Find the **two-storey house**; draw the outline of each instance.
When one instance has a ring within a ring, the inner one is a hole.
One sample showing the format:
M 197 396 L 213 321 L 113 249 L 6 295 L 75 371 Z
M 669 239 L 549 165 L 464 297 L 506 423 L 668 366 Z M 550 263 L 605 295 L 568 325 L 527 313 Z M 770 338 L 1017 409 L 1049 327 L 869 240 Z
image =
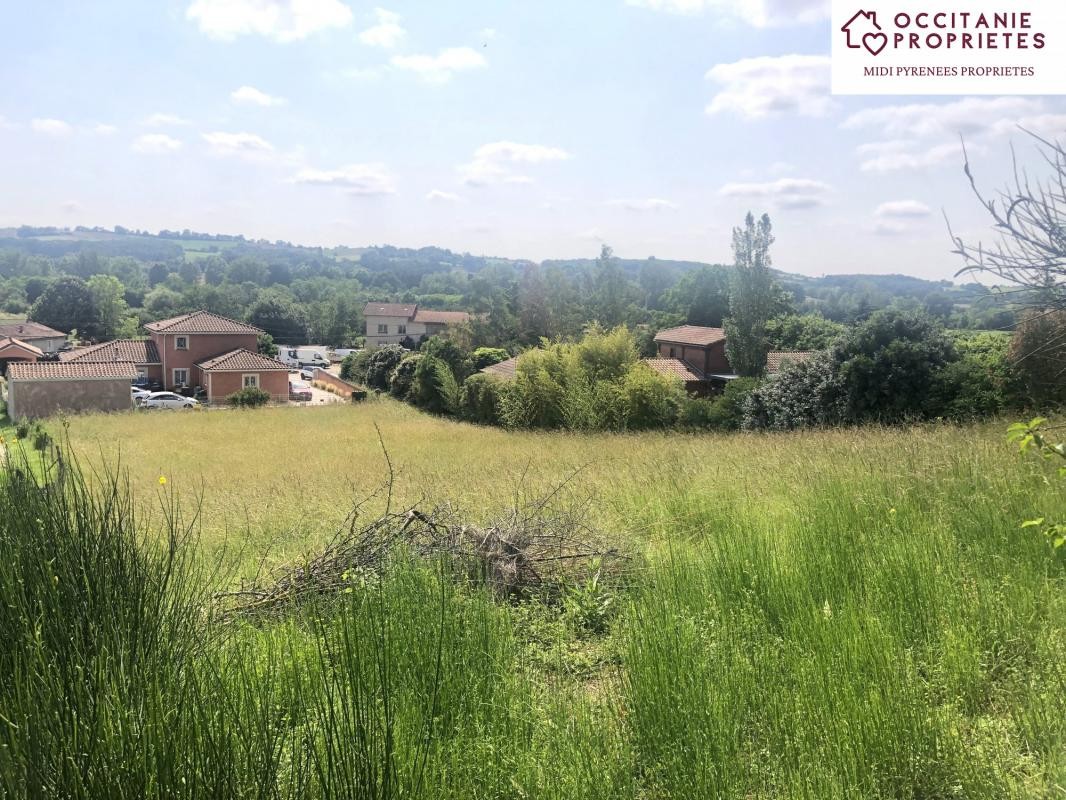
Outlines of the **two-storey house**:
M 429 337 L 442 332 L 450 325 L 460 324 L 469 320 L 471 316 L 468 312 L 448 311 L 439 311 L 419 308 L 418 304 L 367 303 L 363 310 L 366 323 L 366 349 L 374 349 L 386 344 L 403 344 L 408 341 L 417 342 L 424 337 Z
M 144 325 L 150 338 L 142 340 L 118 340 L 72 351 L 61 356 L 62 361 L 90 363 L 119 361 L 133 363 L 142 377 L 151 382 L 160 382 L 167 390 L 198 386 L 203 388 L 209 401 L 217 402 L 244 388 L 258 388 L 268 392 L 276 401 L 286 400 L 288 396 L 288 367 L 282 362 L 257 353 L 257 342 L 262 329 L 205 311 L 198 311 Z

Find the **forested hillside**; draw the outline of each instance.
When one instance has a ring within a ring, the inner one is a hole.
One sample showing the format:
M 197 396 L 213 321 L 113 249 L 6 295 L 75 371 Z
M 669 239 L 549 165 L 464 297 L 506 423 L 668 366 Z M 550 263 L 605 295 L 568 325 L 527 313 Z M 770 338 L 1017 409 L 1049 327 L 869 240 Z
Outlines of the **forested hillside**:
M 606 326 L 720 325 L 728 310 L 729 267 L 685 261 L 616 258 L 606 247 L 599 258 L 535 262 L 461 254 L 432 246 L 415 250 L 388 246 L 320 248 L 188 231 L 162 231 L 156 234 L 122 228 L 22 228 L 0 229 L 0 313 L 32 317 L 96 339 L 133 335 L 142 323 L 199 308 L 259 324 L 278 341 L 308 341 L 340 347 L 358 345 L 363 332 L 362 305 L 369 299 L 419 303 L 431 308 L 467 310 L 484 314 L 479 338 L 496 346 L 525 346 L 547 338 L 574 337 L 593 319 Z M 953 329 L 1010 329 L 1014 317 L 1004 300 L 980 284 L 959 285 L 899 275 L 859 275 L 812 277 L 778 271 L 780 315 L 815 314 L 835 322 L 851 323 L 883 307 L 923 310 Z M 777 259 L 787 266 L 787 252 Z

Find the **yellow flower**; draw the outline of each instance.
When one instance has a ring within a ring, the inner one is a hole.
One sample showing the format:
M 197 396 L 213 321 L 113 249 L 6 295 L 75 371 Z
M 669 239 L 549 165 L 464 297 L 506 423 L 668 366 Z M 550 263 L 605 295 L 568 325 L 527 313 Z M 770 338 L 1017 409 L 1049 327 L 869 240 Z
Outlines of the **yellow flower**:
M 894 516 L 897 512 L 895 508 L 893 507 L 894 508 L 890 508 L 888 512 L 890 516 Z
M 158 482 L 160 486 L 165 486 L 167 482 L 167 481 L 166 477 L 161 475 L 158 479 Z

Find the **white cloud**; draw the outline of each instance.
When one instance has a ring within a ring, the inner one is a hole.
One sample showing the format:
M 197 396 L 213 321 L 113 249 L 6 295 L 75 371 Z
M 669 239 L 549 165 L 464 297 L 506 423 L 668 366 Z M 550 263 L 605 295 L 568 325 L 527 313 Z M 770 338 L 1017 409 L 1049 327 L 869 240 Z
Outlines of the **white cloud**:
M 169 136 L 165 134 L 147 134 L 139 137 L 134 141 L 132 147 L 134 151 L 147 154 L 163 154 L 175 152 L 183 146 L 181 141 Z
M 666 199 L 656 198 L 649 198 L 645 199 L 617 199 L 609 201 L 608 205 L 625 209 L 629 211 L 644 212 L 672 211 L 679 209 L 679 205 Z
M 258 35 L 283 43 L 300 40 L 320 31 L 348 26 L 353 16 L 350 8 L 339 0 L 195 0 L 186 10 L 186 18 L 196 22 L 201 32 L 213 38 L 229 42 L 242 35 Z
M 526 184 L 533 181 L 532 177 L 514 172 L 514 164 L 528 164 L 532 165 L 569 159 L 571 154 L 560 148 L 536 144 L 527 144 L 508 141 L 498 141 L 483 145 L 476 150 L 472 161 L 459 167 L 461 178 L 467 184 L 473 186 L 483 186 L 500 183 Z
M 498 32 L 495 28 L 487 27 L 479 31 L 478 36 L 481 40 L 486 41 L 492 40 L 496 37 Z
M 275 151 L 274 146 L 257 134 L 245 132 L 224 132 L 219 131 L 202 134 L 202 138 L 206 141 L 214 154 L 222 156 L 235 156 L 253 160 L 260 159 L 273 155 Z
M 154 113 L 141 121 L 141 124 L 146 127 L 183 126 L 191 124 L 190 121 L 176 115 L 167 113 Z
M 114 125 L 99 123 L 91 128 L 91 132 L 97 135 L 106 136 L 114 135 L 118 132 L 118 128 Z
M 458 195 L 454 193 L 448 192 L 442 190 L 434 189 L 427 193 L 425 200 L 432 202 L 437 202 L 452 203 L 459 202 L 463 199 Z
M 272 96 L 253 87 L 245 85 L 235 90 L 229 95 L 232 101 L 239 104 L 254 105 L 265 107 L 284 105 L 287 101 L 284 97 Z
M 874 129 L 883 135 L 901 137 L 972 136 L 991 133 L 1003 133 L 1015 128 L 1021 119 L 1039 114 L 1043 107 L 1042 100 L 1015 96 L 1011 97 L 970 98 L 946 103 L 919 103 L 883 106 L 861 110 L 847 117 L 842 126 L 847 129 Z
M 709 114 L 732 112 L 746 119 L 757 119 L 776 114 L 793 112 L 809 116 L 823 115 L 831 108 L 829 58 L 825 56 L 791 54 L 782 56 L 746 58 L 736 62 L 716 65 L 706 73 L 706 78 L 722 87 L 705 110 Z
M 401 17 L 396 13 L 377 7 L 374 12 L 376 21 L 375 25 L 360 32 L 359 37 L 360 41 L 369 46 L 391 49 L 397 46 L 406 36 L 406 31 L 400 24 Z
M 449 81 L 456 73 L 486 67 L 488 62 L 479 52 L 469 47 L 458 47 L 441 50 L 436 56 L 424 54 L 393 56 L 390 63 L 396 68 L 414 72 L 429 83 L 444 83 Z
M 931 146 L 904 140 L 892 140 L 885 142 L 876 142 L 860 145 L 856 150 L 863 159 L 859 165 L 862 172 L 886 173 L 903 170 L 917 170 L 935 167 L 953 160 L 962 165 L 962 144 L 957 140 Z
M 49 136 L 62 137 L 70 135 L 73 131 L 72 125 L 62 120 L 50 118 L 34 118 L 31 123 L 31 127 L 33 131 Z
M 928 217 L 932 212 L 929 206 L 919 201 L 913 200 L 903 200 L 901 201 L 892 201 L 883 203 L 875 209 L 874 216 L 879 218 L 900 219 L 916 219 Z
M 627 5 L 681 15 L 692 15 L 708 12 L 722 14 L 729 18 L 735 18 L 759 28 L 783 26 L 792 24 L 812 22 L 829 17 L 829 0 L 626 0 Z
M 1 115 L 0 116 L 0 130 L 12 130 L 18 127 L 16 124 L 11 122 Z
M 395 177 L 384 164 L 376 163 L 346 165 L 334 170 L 303 169 L 292 178 L 292 183 L 319 186 L 327 186 L 341 188 L 354 195 L 368 196 L 396 194 Z
M 832 189 L 827 183 L 811 179 L 782 178 L 775 181 L 760 183 L 730 183 L 722 187 L 719 193 L 725 197 L 736 197 L 765 200 L 780 208 L 789 209 L 801 209 L 824 205 Z

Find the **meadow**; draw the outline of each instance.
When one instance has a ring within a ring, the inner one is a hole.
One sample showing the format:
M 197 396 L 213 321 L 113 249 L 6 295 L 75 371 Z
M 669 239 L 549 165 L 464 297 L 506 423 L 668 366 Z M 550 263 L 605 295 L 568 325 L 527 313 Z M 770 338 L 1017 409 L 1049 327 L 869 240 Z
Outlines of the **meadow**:
M 1020 456 L 1004 441 L 1005 422 L 729 436 L 524 434 L 436 419 L 382 400 L 352 407 L 78 417 L 52 427 L 68 436 L 84 478 L 60 499 L 12 480 L 0 487 L 0 633 L 11 646 L 0 658 L 0 796 L 142 797 L 983 798 L 1062 796 L 1066 782 L 1066 582 L 1063 560 L 1022 519 L 1066 517 L 1066 497 L 1044 464 Z M 566 481 L 563 492 L 591 497 L 590 522 L 632 556 L 624 581 L 582 582 L 558 602 L 503 602 L 436 563 L 398 555 L 385 574 L 267 621 L 218 623 L 205 614 L 213 590 L 267 567 L 296 563 L 325 544 L 355 501 L 374 493 L 388 473 L 382 443 L 395 470 L 394 501 L 452 501 L 472 523 L 490 520 L 519 496 L 537 497 Z

